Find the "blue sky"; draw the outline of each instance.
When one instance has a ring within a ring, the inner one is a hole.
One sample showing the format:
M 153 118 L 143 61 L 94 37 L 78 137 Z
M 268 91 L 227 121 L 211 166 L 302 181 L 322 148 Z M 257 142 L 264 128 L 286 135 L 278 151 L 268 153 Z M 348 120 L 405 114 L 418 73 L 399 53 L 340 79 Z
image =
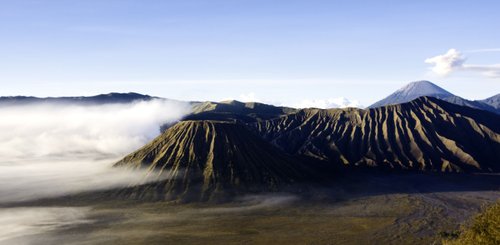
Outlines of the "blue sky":
M 456 94 L 471 99 L 481 99 L 500 92 L 500 81 L 495 64 L 500 64 L 499 1 L 320 1 L 314 0 L 292 1 L 225 0 L 197 1 L 108 0 L 66 1 L 0 1 L 0 95 L 32 95 L 39 96 L 88 95 L 100 93 L 133 91 L 182 100 L 212 100 L 254 98 L 263 102 L 293 104 L 305 100 L 346 97 L 367 106 L 411 81 L 425 79 L 430 80 Z M 468 68 L 460 67 L 446 74 L 436 74 L 426 59 L 447 53 L 452 48 L 458 50 Z M 488 74 L 484 69 L 496 69 Z

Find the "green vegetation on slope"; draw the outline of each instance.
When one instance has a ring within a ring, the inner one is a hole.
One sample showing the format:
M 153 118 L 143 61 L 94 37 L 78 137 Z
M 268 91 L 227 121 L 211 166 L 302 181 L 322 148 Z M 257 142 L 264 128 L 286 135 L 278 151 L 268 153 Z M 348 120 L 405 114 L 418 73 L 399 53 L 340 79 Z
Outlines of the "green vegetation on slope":
M 452 237 L 457 236 L 457 238 L 453 239 L 445 240 L 443 243 L 447 245 L 493 245 L 500 244 L 500 201 L 497 202 L 483 211 L 473 218 L 472 224 L 468 227 L 466 227 L 460 232 L 454 232 L 447 234 Z

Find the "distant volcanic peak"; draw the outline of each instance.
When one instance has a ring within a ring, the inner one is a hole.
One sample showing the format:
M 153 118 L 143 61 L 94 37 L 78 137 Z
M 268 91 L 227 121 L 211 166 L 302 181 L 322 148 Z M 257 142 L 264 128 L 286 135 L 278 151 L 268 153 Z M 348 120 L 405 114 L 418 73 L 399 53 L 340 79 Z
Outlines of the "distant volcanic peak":
M 416 81 L 410 83 L 403 87 L 399 89 L 387 97 L 373 104 L 368 108 L 373 108 L 387 105 L 403 103 L 408 102 L 419 97 L 424 96 L 431 96 L 439 98 L 444 98 L 454 96 L 454 95 L 440 87 L 428 81 Z
M 492 113 L 452 104 L 432 97 L 421 97 L 407 103 L 381 107 L 368 110 L 319 110 L 289 115 L 285 117 L 255 124 L 255 130 L 268 141 L 272 142 L 290 154 L 309 156 L 336 164 L 352 166 L 375 166 L 383 168 L 443 171 L 500 171 L 500 128 L 499 124 L 500 116 Z
M 438 94 L 451 96 L 454 95 L 444 89 L 429 81 L 423 80 L 422 81 L 418 81 L 412 82 L 403 87 L 396 91 L 404 94 L 411 95 L 419 95 L 421 96 Z
M 248 130 L 245 126 L 236 123 L 213 121 L 182 121 L 170 128 L 149 144 L 126 157 L 115 165 L 122 166 L 140 166 L 164 172 L 169 174 L 169 179 L 161 184 L 163 194 L 176 198 L 186 193 L 198 200 L 209 199 L 212 194 L 224 190 L 250 190 L 255 189 L 272 190 L 309 178 L 299 162 Z

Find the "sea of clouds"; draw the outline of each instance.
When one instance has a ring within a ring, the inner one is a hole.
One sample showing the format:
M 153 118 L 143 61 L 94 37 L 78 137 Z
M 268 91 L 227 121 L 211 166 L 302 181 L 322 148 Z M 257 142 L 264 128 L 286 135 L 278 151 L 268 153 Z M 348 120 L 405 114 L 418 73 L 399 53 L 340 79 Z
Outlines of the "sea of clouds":
M 177 121 L 189 111 L 189 105 L 185 103 L 156 99 L 156 100 L 117 104 L 92 105 L 47 103 L 0 106 L 0 203 L 24 201 L 48 197 L 53 197 L 85 191 L 108 189 L 148 181 L 144 173 L 111 167 L 114 162 L 145 144 L 159 134 L 161 125 Z
M 79 225 L 94 222 L 90 217 L 90 207 L 39 206 L 24 206 L 22 202 L 92 191 L 124 187 L 158 180 L 161 176 L 147 173 L 146 171 L 117 168 L 111 167 L 115 162 L 127 154 L 141 147 L 160 133 L 160 126 L 166 123 L 172 123 L 180 119 L 191 110 L 188 103 L 184 103 L 158 99 L 147 101 L 139 101 L 130 103 L 94 105 L 47 103 L 34 103 L 19 105 L 0 105 L 0 205 L 9 205 L 0 209 L 0 244 L 52 244 L 59 243 L 60 235 L 51 235 L 54 231 L 66 229 Z

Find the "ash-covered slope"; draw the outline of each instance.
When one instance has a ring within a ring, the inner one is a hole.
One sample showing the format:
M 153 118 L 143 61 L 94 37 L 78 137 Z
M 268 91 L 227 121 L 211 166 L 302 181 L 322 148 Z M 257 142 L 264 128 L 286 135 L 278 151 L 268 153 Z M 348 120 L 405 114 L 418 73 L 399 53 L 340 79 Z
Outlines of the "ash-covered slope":
M 444 171 L 500 171 L 500 115 L 457 105 L 429 97 L 421 97 L 412 102 L 366 110 L 356 109 L 332 109 L 328 110 L 308 109 L 278 119 L 249 124 L 261 136 L 292 155 L 305 155 L 335 164 L 348 165 L 374 166 L 393 168 Z
M 428 96 L 442 99 L 455 96 L 451 93 L 429 81 L 416 81 L 410 83 L 399 89 L 385 98 L 369 106 L 369 108 L 375 108 L 383 106 L 404 103 L 408 102 L 422 96 Z
M 266 142 L 242 125 L 228 122 L 206 121 L 183 121 L 167 129 L 164 133 L 142 148 L 124 158 L 115 166 L 142 167 L 160 171 L 167 175 L 168 179 L 151 187 L 158 199 L 204 200 L 209 200 L 233 192 L 259 190 L 275 190 L 310 178 L 308 170 L 292 157 Z

